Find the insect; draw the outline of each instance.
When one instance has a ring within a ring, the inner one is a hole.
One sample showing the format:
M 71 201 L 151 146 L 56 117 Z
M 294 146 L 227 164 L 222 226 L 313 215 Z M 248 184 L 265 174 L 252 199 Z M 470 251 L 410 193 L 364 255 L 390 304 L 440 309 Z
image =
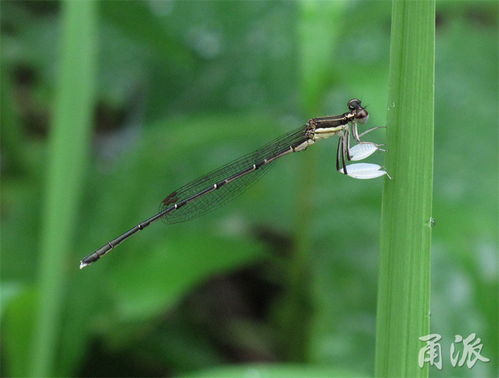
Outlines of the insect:
M 361 100 L 353 98 L 347 103 L 348 111 L 340 115 L 312 118 L 303 126 L 276 139 L 250 154 L 245 155 L 177 189 L 164 198 L 159 212 L 112 240 L 108 242 L 88 256 L 81 260 L 80 265 L 81 269 L 96 261 L 125 240 L 159 219 L 163 219 L 169 223 L 177 223 L 197 217 L 219 206 L 240 193 L 259 177 L 275 160 L 292 153 L 303 151 L 318 141 L 335 135 L 339 136 L 336 158 L 336 169 L 341 173 L 357 179 L 370 179 L 380 177 L 388 173 L 378 164 L 358 163 L 347 165 L 346 161 L 357 161 L 365 159 L 378 150 L 384 151 L 379 144 L 361 141 L 361 137 L 380 127 L 374 127 L 359 134 L 358 125 L 364 123 L 368 120 L 368 112 L 361 104 Z M 358 143 L 350 148 L 351 137 Z

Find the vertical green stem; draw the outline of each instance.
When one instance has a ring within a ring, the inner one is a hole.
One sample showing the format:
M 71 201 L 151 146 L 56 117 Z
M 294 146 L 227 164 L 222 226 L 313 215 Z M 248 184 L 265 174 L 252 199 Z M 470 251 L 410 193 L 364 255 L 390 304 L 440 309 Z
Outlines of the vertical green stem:
M 34 377 L 51 376 L 58 346 L 58 337 L 67 262 L 66 258 L 71 250 L 71 242 L 76 219 L 84 169 L 86 164 L 92 118 L 96 57 L 96 1 L 72 1 L 68 0 L 62 3 L 62 25 L 61 58 L 48 154 L 46 187 L 44 203 L 39 261 L 39 301 L 34 321 L 35 325 L 31 358 L 25 360 L 29 365 L 29 374 Z M 77 270 L 77 263 L 69 265 Z
M 393 179 L 386 180 L 383 193 L 377 323 L 375 375 L 379 377 L 427 377 L 429 368 L 419 368 L 418 363 L 418 353 L 423 343 L 417 339 L 429 332 L 430 275 L 430 257 L 433 167 L 434 90 L 435 28 L 435 0 L 393 0 L 390 60 L 387 142 L 389 151 L 387 155 L 386 167 Z

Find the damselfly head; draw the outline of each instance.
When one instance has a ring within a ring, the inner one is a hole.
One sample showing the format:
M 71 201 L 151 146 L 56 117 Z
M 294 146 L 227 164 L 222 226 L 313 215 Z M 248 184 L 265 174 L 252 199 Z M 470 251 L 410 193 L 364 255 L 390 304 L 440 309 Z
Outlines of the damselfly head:
M 354 116 L 356 122 L 361 123 L 365 123 L 368 119 L 369 116 L 367 111 L 361 104 L 361 100 L 354 98 L 349 101 L 347 105 L 349 109 Z

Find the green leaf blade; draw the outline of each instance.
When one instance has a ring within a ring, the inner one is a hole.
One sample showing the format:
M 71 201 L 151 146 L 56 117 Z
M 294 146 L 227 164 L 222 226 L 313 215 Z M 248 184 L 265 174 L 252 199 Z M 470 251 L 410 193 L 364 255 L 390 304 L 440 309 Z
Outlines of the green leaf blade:
M 73 233 L 76 227 L 79 201 L 84 171 L 86 166 L 92 120 L 95 85 L 96 53 L 96 2 L 63 2 L 60 73 L 53 113 L 50 141 L 40 246 L 39 295 L 37 307 L 35 311 L 32 353 L 29 365 L 30 375 L 38 377 L 52 375 L 57 352 L 64 298 L 64 290 L 67 280 L 66 267 L 65 263 L 71 249 Z
M 434 100 L 435 22 L 435 1 L 394 1 L 392 11 L 392 33 L 389 90 L 387 142 L 389 150 L 385 166 L 394 179 L 386 181 L 383 192 L 377 327 L 376 360 L 375 376 L 427 376 L 429 369 L 418 367 L 418 353 L 422 343 L 417 339 L 429 332 L 431 222 L 432 214 Z

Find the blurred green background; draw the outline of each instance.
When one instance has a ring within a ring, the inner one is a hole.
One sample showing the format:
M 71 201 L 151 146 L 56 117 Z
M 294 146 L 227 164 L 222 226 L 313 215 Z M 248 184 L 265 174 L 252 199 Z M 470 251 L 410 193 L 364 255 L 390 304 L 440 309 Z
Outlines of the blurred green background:
M 378 237 L 382 180 L 357 181 L 335 173 L 335 141 L 324 141 L 307 151 L 278 161 L 268 174 L 232 203 L 191 222 L 173 225 L 156 224 L 131 239 L 96 264 L 80 272 L 79 260 L 101 245 L 156 212 L 159 202 L 174 189 L 298 126 L 313 116 L 344 113 L 348 99 L 359 96 L 369 108 L 371 126 L 385 125 L 391 2 L 377 1 L 331 2 L 251 1 L 102 1 L 81 17 L 83 29 L 64 21 L 64 3 L 43 1 L 2 1 L 1 24 L 1 370 L 2 376 L 25 376 L 41 370 L 52 376 L 220 376 L 319 377 L 373 375 Z M 442 335 L 444 369 L 430 368 L 430 376 L 491 377 L 497 374 L 498 133 L 498 95 L 497 2 L 444 2 L 437 3 L 434 219 L 432 259 L 431 331 Z M 67 167 L 68 188 L 76 206 L 67 208 L 69 220 L 51 218 L 50 161 L 57 158 L 57 143 L 49 143 L 51 128 L 57 123 L 66 130 L 66 150 L 84 151 L 78 165 Z M 451 367 L 448 351 L 455 334 L 466 336 L 474 332 L 480 337 L 488 364 L 478 363 L 473 369 Z M 85 38 L 98 52 L 85 77 L 68 78 L 61 69 L 64 46 Z M 91 125 L 81 121 L 91 135 L 72 133 L 71 117 L 85 118 L 78 105 L 65 107 L 61 88 L 86 89 Z M 68 242 L 59 255 L 50 255 L 43 237 L 60 226 Z M 383 142 L 383 130 L 369 135 L 373 141 Z M 52 339 L 40 337 L 40 328 L 47 329 Z M 382 164 L 382 153 L 369 160 Z M 61 38 L 72 32 L 66 44 Z

